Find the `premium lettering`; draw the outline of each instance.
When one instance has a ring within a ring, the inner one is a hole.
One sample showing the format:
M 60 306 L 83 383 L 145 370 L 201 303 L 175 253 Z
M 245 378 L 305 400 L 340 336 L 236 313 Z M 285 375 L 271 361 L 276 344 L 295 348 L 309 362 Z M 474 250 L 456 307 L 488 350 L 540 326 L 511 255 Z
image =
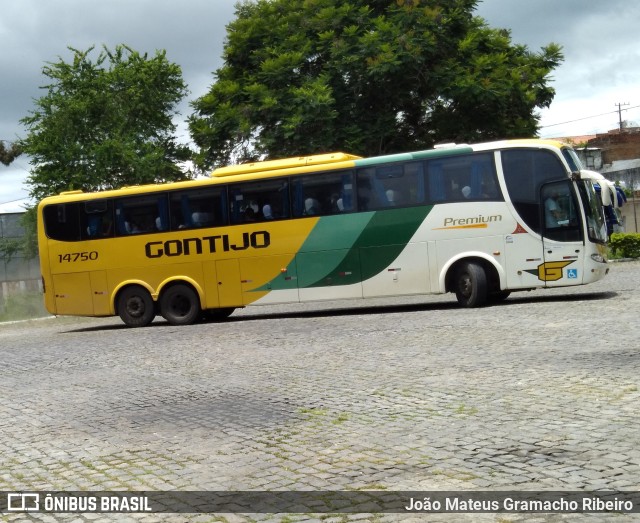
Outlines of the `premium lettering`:
M 145 246 L 145 253 L 148 258 L 152 258 L 185 256 L 196 254 L 237 251 L 246 250 L 250 248 L 255 249 L 260 249 L 267 248 L 270 244 L 270 234 L 266 231 L 256 231 L 251 233 L 245 232 L 240 238 L 232 237 L 226 234 L 202 237 L 198 238 L 190 238 L 148 242 Z
M 478 216 L 466 218 L 444 218 L 444 227 L 453 226 L 459 226 L 479 224 L 487 223 L 496 222 L 502 221 L 502 215 L 493 215 L 489 216 L 479 215 Z

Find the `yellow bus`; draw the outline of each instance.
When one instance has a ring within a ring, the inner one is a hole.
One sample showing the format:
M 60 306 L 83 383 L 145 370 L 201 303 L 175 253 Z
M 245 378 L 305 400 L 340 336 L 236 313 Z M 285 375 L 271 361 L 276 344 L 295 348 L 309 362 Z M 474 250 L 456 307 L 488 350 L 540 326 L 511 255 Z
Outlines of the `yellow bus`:
M 472 145 L 447 144 L 430 150 L 368 158 L 339 153 L 253 163 L 216 169 L 207 179 L 89 193 L 74 191 L 43 199 L 38 208 L 38 236 L 46 309 L 56 315 L 119 316 L 127 326 L 146 326 L 159 314 L 172 324 L 190 324 L 205 315 L 223 319 L 236 308 L 251 305 L 453 292 L 463 307 L 476 307 L 505 299 L 511 291 L 584 284 L 597 281 L 607 273 L 605 220 L 594 186 L 594 173 L 582 170 L 574 150 L 559 142 L 536 140 L 515 140 Z

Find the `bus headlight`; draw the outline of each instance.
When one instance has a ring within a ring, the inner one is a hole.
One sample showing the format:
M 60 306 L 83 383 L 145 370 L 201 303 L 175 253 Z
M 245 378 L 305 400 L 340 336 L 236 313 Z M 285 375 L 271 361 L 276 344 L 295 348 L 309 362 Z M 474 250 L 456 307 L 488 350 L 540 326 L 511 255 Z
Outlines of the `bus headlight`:
M 601 263 L 606 263 L 606 259 L 601 254 L 595 253 L 593 254 L 591 254 L 591 258 L 595 261 Z

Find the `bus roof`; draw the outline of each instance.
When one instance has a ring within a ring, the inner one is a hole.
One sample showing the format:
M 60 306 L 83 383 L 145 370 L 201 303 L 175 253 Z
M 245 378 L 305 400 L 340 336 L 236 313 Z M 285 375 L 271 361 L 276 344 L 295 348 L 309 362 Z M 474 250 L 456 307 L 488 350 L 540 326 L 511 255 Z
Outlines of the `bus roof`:
M 254 173 L 262 171 L 269 171 L 307 166 L 328 164 L 352 160 L 360 159 L 360 156 L 353 155 L 346 153 L 336 152 L 309 156 L 297 157 L 248 163 L 237 165 L 227 166 L 216 169 L 211 173 L 211 177 L 223 177 Z
M 473 145 L 452 143 L 437 145 L 432 149 L 364 158 L 344 152 L 337 152 L 248 163 L 222 167 L 214 170 L 209 177 L 166 184 L 153 184 L 125 187 L 98 192 L 68 191 L 46 198 L 45 200 L 62 198 L 66 201 L 101 198 L 108 196 L 136 195 L 143 191 L 153 192 L 166 190 L 169 184 L 173 190 L 194 188 L 216 182 L 221 183 L 233 181 L 247 181 L 262 176 L 288 176 L 298 174 L 312 173 L 319 167 L 324 165 L 338 169 L 370 166 L 401 161 L 434 159 L 440 157 L 468 154 L 477 151 L 515 147 L 524 145 L 562 148 L 568 145 L 558 140 L 531 139 L 515 139 L 482 143 Z
M 414 152 L 402 153 L 365 158 L 355 155 L 339 152 L 302 157 L 296 157 L 258 162 L 254 162 L 218 168 L 210 174 L 214 178 L 262 173 L 271 174 L 275 171 L 281 171 L 298 169 L 308 167 L 340 163 L 351 162 L 348 166 L 362 167 L 385 163 L 432 158 L 473 152 L 473 148 L 466 144 L 447 144 L 443 146 L 437 146 L 433 149 Z

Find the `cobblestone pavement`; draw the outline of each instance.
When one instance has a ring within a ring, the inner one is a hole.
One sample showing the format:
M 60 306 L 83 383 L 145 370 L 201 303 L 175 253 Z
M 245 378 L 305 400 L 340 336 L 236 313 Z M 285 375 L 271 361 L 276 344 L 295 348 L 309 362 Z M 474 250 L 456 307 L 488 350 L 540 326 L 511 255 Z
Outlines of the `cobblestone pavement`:
M 640 308 L 640 262 L 612 264 L 610 276 L 590 286 L 515 294 L 502 305 L 478 309 L 460 309 L 452 295 L 255 308 L 238 311 L 226 322 L 173 327 L 158 318 L 148 329 L 126 329 L 117 318 L 93 319 L 64 318 L 0 325 L 0 355 L 3 367 L 0 388 L 0 490 L 406 490 L 638 490 L 640 479 L 640 371 L 638 316 Z M 135 514 L 30 515 L 34 521 L 227 521 L 477 521 L 633 521 L 637 515 L 453 514 L 430 515 L 364 514 Z M 23 514 L 7 514 L 6 521 L 29 521 Z

